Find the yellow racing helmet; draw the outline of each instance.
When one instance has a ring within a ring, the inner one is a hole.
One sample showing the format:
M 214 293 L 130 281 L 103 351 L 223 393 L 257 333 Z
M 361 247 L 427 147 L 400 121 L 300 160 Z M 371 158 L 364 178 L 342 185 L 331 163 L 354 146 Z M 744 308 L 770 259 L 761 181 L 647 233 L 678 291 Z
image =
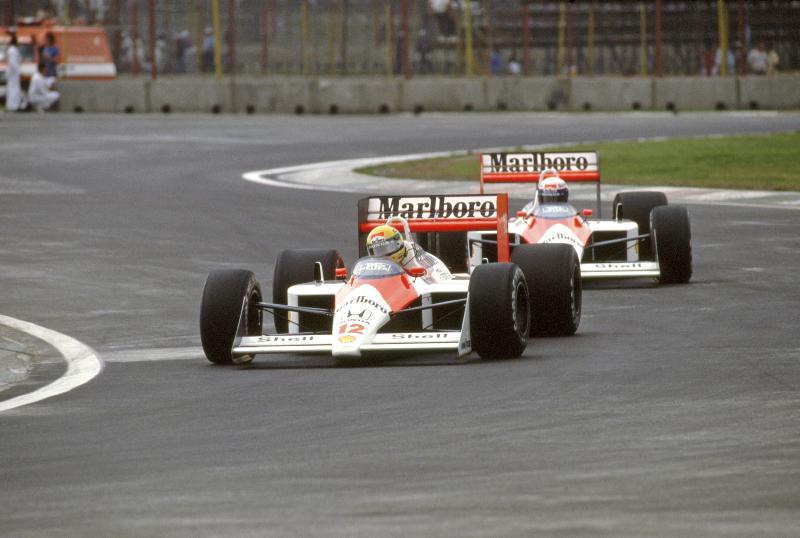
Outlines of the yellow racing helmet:
M 375 256 L 388 257 L 400 264 L 406 255 L 406 247 L 402 235 L 394 228 L 388 225 L 380 225 L 373 229 L 369 234 L 366 241 L 366 247 L 370 256 Z

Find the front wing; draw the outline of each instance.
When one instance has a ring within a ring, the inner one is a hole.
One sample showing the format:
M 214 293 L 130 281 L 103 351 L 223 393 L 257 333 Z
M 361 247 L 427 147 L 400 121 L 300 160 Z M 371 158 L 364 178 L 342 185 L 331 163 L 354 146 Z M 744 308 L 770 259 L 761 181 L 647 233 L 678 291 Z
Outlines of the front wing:
M 636 262 L 612 262 L 590 263 L 581 263 L 581 275 L 583 279 L 601 279 L 651 277 L 656 278 L 660 276 L 660 271 L 658 262 L 648 261 L 638 261 Z
M 313 352 L 331 352 L 334 335 L 326 334 L 287 334 L 279 335 L 245 336 L 240 338 L 235 344 L 232 351 L 233 355 L 248 355 L 292 352 L 296 353 Z M 461 337 L 461 331 L 441 331 L 439 332 L 393 333 L 380 333 L 376 335 L 371 343 L 361 346 L 361 351 L 418 350 L 458 350 Z

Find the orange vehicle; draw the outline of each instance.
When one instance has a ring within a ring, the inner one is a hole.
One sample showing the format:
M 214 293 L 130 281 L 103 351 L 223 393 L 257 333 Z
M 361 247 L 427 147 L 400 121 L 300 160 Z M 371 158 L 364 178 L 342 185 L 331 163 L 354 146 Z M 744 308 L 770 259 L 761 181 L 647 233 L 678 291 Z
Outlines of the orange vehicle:
M 59 78 L 70 79 L 110 80 L 116 78 L 116 68 L 112 58 L 107 36 L 103 28 L 98 26 L 61 26 L 54 19 L 43 19 L 25 18 L 18 19 L 16 29 L 18 44 L 22 59 L 21 72 L 22 81 L 25 87 L 36 70 L 40 55 L 40 48 L 44 46 L 46 33 L 51 32 L 60 51 L 57 70 Z M 6 50 L 10 40 L 8 27 L 0 27 L 0 81 L 5 82 L 6 58 Z

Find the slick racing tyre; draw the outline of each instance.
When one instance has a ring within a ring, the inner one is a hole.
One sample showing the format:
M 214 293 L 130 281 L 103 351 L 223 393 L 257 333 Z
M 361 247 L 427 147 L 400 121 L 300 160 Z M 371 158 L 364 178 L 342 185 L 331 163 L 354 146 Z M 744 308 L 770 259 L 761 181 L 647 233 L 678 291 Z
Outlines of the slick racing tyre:
M 689 217 L 686 208 L 682 206 L 666 206 L 654 208 L 651 217 L 651 226 L 660 273 L 659 282 L 665 284 L 687 283 L 691 279 L 692 271 L 691 234 Z
M 262 334 L 262 311 L 257 305 L 262 299 L 260 286 L 252 272 L 245 270 L 216 270 L 208 274 L 202 297 L 200 317 L 200 331 L 203 350 L 208 360 L 216 364 L 241 364 L 253 360 L 253 355 L 233 357 L 231 351 L 241 323 L 243 336 L 257 336 Z
M 438 258 L 454 273 L 459 273 L 468 272 L 467 236 L 466 232 L 424 232 L 415 234 L 415 240 L 420 247 L 427 252 L 432 254 Z
M 329 249 L 297 249 L 295 250 L 284 250 L 279 254 L 274 268 L 273 281 L 273 302 L 277 304 L 286 304 L 288 288 L 296 284 L 311 282 L 315 279 L 315 264 L 319 261 L 322 265 L 324 280 L 334 280 L 336 276 L 336 269 L 344 266 L 343 259 L 337 250 Z M 277 333 L 288 333 L 288 317 L 286 311 L 277 311 L 274 316 L 274 321 Z
M 518 266 L 512 263 L 492 263 L 477 266 L 471 276 L 468 293 L 471 339 L 472 349 L 483 359 L 499 359 L 520 357 L 526 347 L 529 328 L 529 315 L 528 290 L 523 272 Z
M 612 204 L 612 209 L 615 219 L 624 218 L 636 222 L 638 226 L 638 235 L 650 234 L 650 214 L 654 207 L 669 205 L 664 192 L 652 191 L 624 191 L 615 195 Z M 651 238 L 646 238 L 639 243 L 639 260 L 654 260 L 654 254 Z
M 512 252 L 511 261 L 519 266 L 525 274 L 530 296 L 531 313 L 530 336 L 568 336 L 575 333 L 580 323 L 582 306 L 582 285 L 579 259 L 575 250 L 569 244 L 540 244 L 518 245 Z

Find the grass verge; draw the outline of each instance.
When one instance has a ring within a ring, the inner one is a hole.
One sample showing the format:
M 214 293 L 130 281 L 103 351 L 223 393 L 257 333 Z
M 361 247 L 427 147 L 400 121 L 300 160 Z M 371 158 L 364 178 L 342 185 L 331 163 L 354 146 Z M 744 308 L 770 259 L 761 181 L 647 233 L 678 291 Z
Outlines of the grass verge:
M 596 150 L 600 152 L 601 172 L 604 183 L 643 185 L 661 185 L 758 190 L 800 190 L 800 131 L 779 134 L 693 138 L 681 138 L 653 141 L 602 142 L 597 144 L 559 147 L 551 150 Z M 362 168 L 356 171 L 367 174 L 386 177 L 443 180 L 479 180 L 477 153 L 463 156 L 427 159 Z

